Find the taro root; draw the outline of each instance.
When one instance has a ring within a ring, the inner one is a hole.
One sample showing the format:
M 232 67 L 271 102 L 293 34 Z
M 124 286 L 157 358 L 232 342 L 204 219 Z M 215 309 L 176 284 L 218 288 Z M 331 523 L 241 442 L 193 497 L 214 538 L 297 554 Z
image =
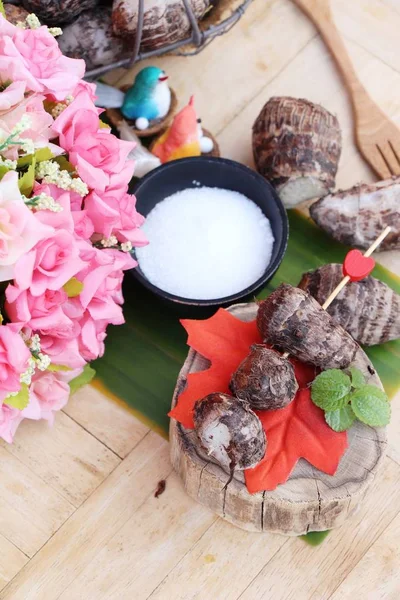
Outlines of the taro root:
M 267 442 L 261 422 L 257 416 L 250 408 L 247 403 L 223 393 L 213 393 L 196 402 L 194 409 L 194 421 L 196 433 L 201 444 L 208 454 L 219 463 L 222 467 L 233 475 L 234 470 L 242 470 L 256 466 L 265 455 Z
M 266 300 L 260 303 L 257 315 L 257 326 L 266 343 L 276 346 L 282 350 L 286 351 L 303 362 L 310 363 L 323 369 L 336 368 L 345 368 L 352 362 L 358 350 L 358 345 L 330 316 L 314 298 L 302 290 L 287 284 L 281 284 Z
M 16 6 L 7 2 L 4 6 L 6 18 L 9 22 L 15 25 L 19 22 L 24 22 L 26 18 L 30 13 L 20 6 Z
M 379 251 L 400 249 L 400 177 L 379 182 L 375 184 L 362 184 L 345 191 L 341 191 L 324 197 L 312 205 L 310 209 L 311 216 L 318 225 L 336 240 L 350 246 L 367 249 L 387 226 L 391 226 L 392 230 L 375 251 Z
M 141 43 L 141 50 L 154 50 L 185 39 L 190 35 L 191 27 L 183 0 L 146 0 L 145 5 L 144 19 Z M 119 36 L 125 36 L 132 40 L 136 33 L 138 18 L 138 0 L 114 0 L 112 16 L 114 33 Z M 211 0 L 188 0 L 197 19 L 201 19 L 210 7 Z
M 349 282 L 332 303 L 327 310 L 336 323 L 342 326 L 358 343 L 369 346 L 400 338 L 400 297 L 387 285 L 371 276 L 357 282 Z M 309 293 L 322 305 L 343 277 L 341 264 L 328 264 L 304 274 L 299 287 Z
M 118 38 L 113 35 L 111 23 L 111 10 L 104 7 L 101 11 L 97 10 L 86 11 L 81 13 L 78 17 L 75 22 L 63 28 L 63 35 L 58 38 L 61 51 L 68 56 L 74 58 L 80 58 L 84 59 L 88 70 L 101 66 L 109 64 L 120 59 L 127 58 L 132 53 L 132 40 L 130 46 L 126 45 Z
M 72 21 L 84 10 L 93 8 L 98 4 L 98 0 L 23 0 L 22 5 L 30 12 L 35 13 L 40 20 L 49 25 L 58 25 Z
M 306 200 L 317 198 L 328 193 L 333 188 L 341 152 L 341 132 L 337 118 L 322 107 L 306 100 L 287 97 L 273 97 L 264 106 L 253 126 L 253 153 L 258 172 L 273 184 L 286 207 L 290 208 Z
M 295 397 L 298 387 L 293 366 L 289 361 L 265 346 L 256 344 L 252 346 L 249 354 L 242 362 L 232 377 L 229 388 L 236 397 L 249 403 L 252 409 L 259 410 L 274 410 L 283 408 L 289 404 Z

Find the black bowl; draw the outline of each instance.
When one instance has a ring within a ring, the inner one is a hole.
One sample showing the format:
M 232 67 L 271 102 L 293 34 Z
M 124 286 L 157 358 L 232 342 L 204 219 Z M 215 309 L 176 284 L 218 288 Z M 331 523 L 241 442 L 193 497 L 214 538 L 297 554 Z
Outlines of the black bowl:
M 256 295 L 274 275 L 280 264 L 286 251 L 288 236 L 288 221 L 285 209 L 279 197 L 271 184 L 253 170 L 232 160 L 210 157 L 194 157 L 169 162 L 152 171 L 141 180 L 133 190 L 136 196 L 138 211 L 146 217 L 159 201 L 183 189 L 197 187 L 199 183 L 203 186 L 224 188 L 242 193 L 257 204 L 270 221 L 275 240 L 270 263 L 261 277 L 250 286 L 233 295 L 213 300 L 183 298 L 162 290 L 151 283 L 144 275 L 139 267 L 129 271 L 142 285 L 171 305 L 179 307 L 181 312 L 184 307 L 195 309 L 216 308 L 233 304 L 250 298 Z

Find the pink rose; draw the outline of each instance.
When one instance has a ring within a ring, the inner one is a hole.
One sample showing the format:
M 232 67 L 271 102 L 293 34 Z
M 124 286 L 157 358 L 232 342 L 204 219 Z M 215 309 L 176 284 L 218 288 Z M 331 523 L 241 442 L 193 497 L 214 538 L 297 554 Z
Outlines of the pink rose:
M 90 315 L 88 311 L 86 311 L 81 321 L 81 333 L 79 339 L 79 349 L 80 353 L 87 362 L 94 360 L 99 357 L 103 356 L 105 348 L 104 345 L 104 341 L 106 337 L 106 328 L 108 324 L 108 320 L 94 320 Z
M 57 290 L 45 290 L 44 293 L 38 296 L 33 296 L 29 289 L 25 290 L 20 290 L 17 286 L 9 285 L 6 290 L 6 299 L 5 308 L 7 315 L 12 322 L 17 324 L 21 327 L 29 327 L 32 331 L 37 331 L 41 334 L 51 333 L 53 335 L 69 334 L 70 336 L 74 334 L 74 327 L 72 322 L 64 313 L 62 308 L 68 299 L 67 295 L 63 289 Z
M 94 225 L 95 232 L 101 234 L 108 239 L 113 233 L 120 242 L 130 241 L 135 246 L 142 246 L 147 244 L 148 242 L 144 234 L 139 228 L 145 221 L 144 217 L 137 212 L 136 207 L 136 198 L 128 193 L 124 190 L 108 188 L 101 194 L 95 191 L 91 192 L 85 199 L 85 208 Z
M 45 335 L 41 337 L 41 345 L 42 351 L 51 357 L 51 362 L 55 364 L 68 366 L 73 369 L 80 368 L 85 365 L 85 361 L 80 352 L 79 343 L 77 338 L 80 334 L 81 329 L 78 323 L 76 323 L 76 332 L 73 337 L 58 337 L 51 335 Z
M 20 379 L 20 375 L 26 371 L 28 367 L 28 361 L 31 355 L 27 347 L 19 334 L 15 332 L 14 328 L 10 325 L 0 325 L 0 401 L 3 401 L 10 393 L 19 391 L 21 387 Z
M 53 234 L 53 229 L 41 223 L 36 219 L 34 215 L 25 204 L 21 196 L 18 186 L 18 176 L 16 172 L 9 172 L 3 178 L 0 183 L 0 281 L 5 281 L 13 279 L 15 265 L 20 258 L 26 255 L 40 240 Z
M 34 94 L 24 99 L 18 104 L 14 106 L 9 110 L 0 113 L 0 134 L 2 139 L 9 136 L 16 125 L 20 123 L 23 116 L 28 115 L 30 122 L 30 127 L 21 133 L 19 137 L 32 140 L 35 148 L 47 147 L 52 151 L 54 155 L 58 155 L 63 151 L 59 147 L 49 142 L 49 140 L 54 134 L 51 129 L 53 118 L 45 110 L 43 104 L 44 96 L 39 94 Z M 14 159 L 18 158 L 18 153 L 19 145 L 15 144 L 7 148 L 2 154 L 7 158 Z
M 99 130 L 98 110 L 86 92 L 81 92 L 75 99 L 61 114 L 56 120 L 53 126 L 54 131 L 58 133 L 61 147 L 69 153 L 69 160 L 77 169 L 79 175 L 89 188 L 103 191 L 110 182 L 110 176 L 123 172 L 125 178 L 127 173 L 126 167 L 127 156 L 136 144 L 120 140 L 105 130 Z
M 40 242 L 29 252 L 20 258 L 15 266 L 14 273 L 15 284 L 22 290 L 29 289 L 32 295 L 38 296 L 44 293 L 46 289 L 53 290 L 59 290 L 65 283 L 79 272 L 85 265 L 79 257 L 79 249 L 76 240 L 72 234 L 64 230 L 59 230 L 52 236 Z
M 17 409 L 11 407 L 5 404 L 0 405 L 0 437 L 8 443 L 12 443 L 16 431 L 19 425 L 24 418 L 21 411 Z
M 53 198 L 63 209 L 59 212 L 55 212 L 47 210 L 40 210 L 35 213 L 36 218 L 41 222 L 52 227 L 57 231 L 63 229 L 71 233 L 74 233 L 74 222 L 71 211 L 71 205 L 77 206 L 78 202 L 82 203 L 82 199 L 78 194 L 64 190 L 52 184 L 36 184 L 34 188 L 34 194 L 37 195 L 43 193 Z
M 62 409 L 67 404 L 70 393 L 70 389 L 68 384 L 62 380 L 58 372 L 36 372 L 32 380 L 30 388 L 30 394 L 31 402 L 37 402 L 40 408 L 40 418 L 45 419 L 52 424 L 54 420 L 54 413 Z
M 12 107 L 20 103 L 24 99 L 24 95 L 26 87 L 25 82 L 21 81 L 16 81 L 8 85 L 4 90 L 0 92 L 0 111 L 8 111 Z M 4 79 L 2 79 L 3 85 L 4 83 Z
M 94 232 L 94 227 L 93 223 L 89 217 L 86 209 L 81 211 L 74 211 L 72 214 L 75 230 L 75 235 L 85 240 L 89 240 Z
M 73 59 L 63 56 L 55 39 L 44 26 L 37 29 L 23 29 L 12 26 L 0 15 L 0 71 L 5 72 L 11 81 L 26 81 L 27 89 L 36 92 L 42 92 L 46 94 L 51 94 L 58 100 L 62 100 L 74 90 L 85 71 L 85 64 L 83 60 Z

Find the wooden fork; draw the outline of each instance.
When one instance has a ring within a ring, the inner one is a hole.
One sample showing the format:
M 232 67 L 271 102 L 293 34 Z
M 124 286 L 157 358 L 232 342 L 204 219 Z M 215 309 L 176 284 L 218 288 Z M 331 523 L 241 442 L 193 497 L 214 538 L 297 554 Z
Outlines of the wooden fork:
M 350 93 L 355 123 L 355 139 L 360 152 L 376 173 L 384 179 L 400 175 L 400 129 L 391 121 L 371 98 L 361 83 L 351 62 L 346 48 L 334 22 L 329 0 L 293 0 L 305 13 L 312 20 L 335 59 Z

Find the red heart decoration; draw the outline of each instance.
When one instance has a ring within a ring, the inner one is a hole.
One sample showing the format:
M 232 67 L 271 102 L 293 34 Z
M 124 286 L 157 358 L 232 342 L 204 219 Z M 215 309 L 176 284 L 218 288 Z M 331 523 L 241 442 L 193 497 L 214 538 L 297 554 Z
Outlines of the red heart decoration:
M 365 257 L 360 251 L 355 249 L 350 251 L 346 256 L 343 266 L 343 274 L 350 277 L 351 281 L 360 281 L 368 276 L 373 270 L 375 266 L 375 262 L 373 258 L 369 257 Z

